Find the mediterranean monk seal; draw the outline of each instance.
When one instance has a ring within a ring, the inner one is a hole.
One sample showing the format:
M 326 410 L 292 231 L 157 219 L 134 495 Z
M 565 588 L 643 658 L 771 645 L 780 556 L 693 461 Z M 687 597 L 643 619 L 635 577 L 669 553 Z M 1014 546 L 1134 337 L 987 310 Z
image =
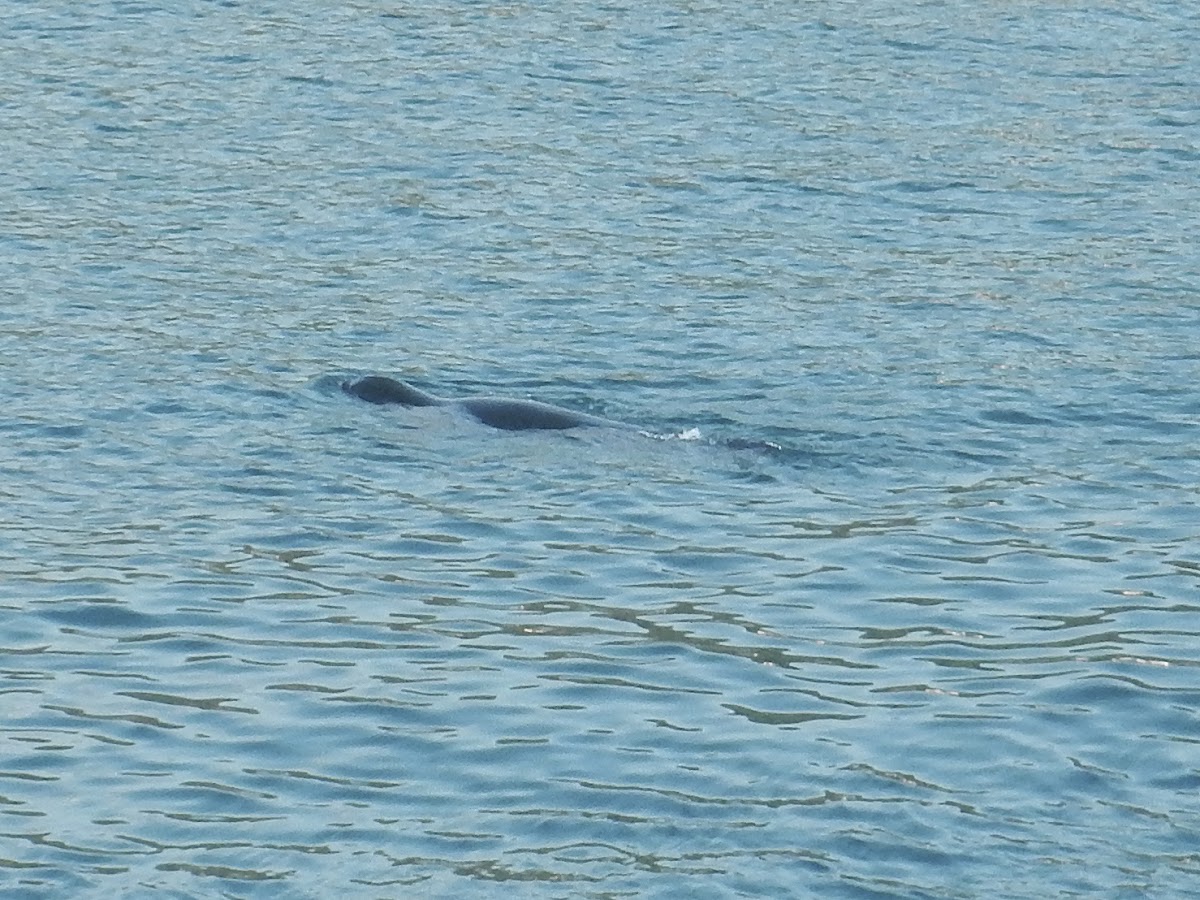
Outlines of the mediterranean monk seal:
M 583 426 L 630 427 L 617 422 L 541 402 L 530 400 L 484 397 L 471 397 L 459 399 L 439 398 L 405 382 L 379 375 L 371 375 L 342 382 L 341 387 L 346 393 L 374 404 L 394 404 L 409 407 L 443 406 L 462 410 L 483 424 L 503 430 L 565 429 Z

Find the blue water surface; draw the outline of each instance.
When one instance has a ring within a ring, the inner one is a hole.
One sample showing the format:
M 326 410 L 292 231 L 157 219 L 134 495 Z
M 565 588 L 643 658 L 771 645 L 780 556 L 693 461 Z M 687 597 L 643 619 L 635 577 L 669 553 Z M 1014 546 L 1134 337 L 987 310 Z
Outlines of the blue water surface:
M 667 2 L 246 4 L 191 1 L 7 5 L 0 37 L 0 386 L 0 886 L 5 897 L 817 897 L 1200 897 L 1200 112 L 1200 14 L 1184 2 Z M 442 394 L 532 397 L 636 426 L 547 433 L 495 431 L 449 409 L 376 408 L 343 394 L 341 380 L 376 371 Z

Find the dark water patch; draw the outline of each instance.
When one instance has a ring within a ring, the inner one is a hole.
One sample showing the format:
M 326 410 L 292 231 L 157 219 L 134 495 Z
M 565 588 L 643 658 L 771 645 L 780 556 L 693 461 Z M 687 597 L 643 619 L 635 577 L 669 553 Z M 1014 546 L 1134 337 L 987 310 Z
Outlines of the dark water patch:
M 978 416 L 985 421 L 1003 425 L 1030 426 L 1052 426 L 1058 423 L 1054 420 L 1034 415 L 1020 410 L 1012 409 L 995 408 L 982 411 Z
M 70 626 L 80 628 L 116 628 L 125 629 L 134 628 L 147 629 L 156 625 L 159 621 L 156 616 L 146 614 L 124 602 L 112 599 L 83 600 L 82 598 L 68 603 L 56 603 L 44 606 L 40 613 L 42 617 Z

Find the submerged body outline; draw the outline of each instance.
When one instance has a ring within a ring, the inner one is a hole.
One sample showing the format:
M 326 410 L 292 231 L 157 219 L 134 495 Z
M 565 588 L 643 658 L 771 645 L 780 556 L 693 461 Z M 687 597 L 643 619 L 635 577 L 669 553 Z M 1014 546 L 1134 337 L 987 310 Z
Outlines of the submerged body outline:
M 454 399 L 438 397 L 403 381 L 380 375 L 369 375 L 357 379 L 342 381 L 341 387 L 346 393 L 368 402 L 383 405 L 399 405 L 407 407 L 446 407 L 462 410 L 481 423 L 502 430 L 558 430 L 588 426 L 628 428 L 625 424 L 535 400 L 480 396 Z

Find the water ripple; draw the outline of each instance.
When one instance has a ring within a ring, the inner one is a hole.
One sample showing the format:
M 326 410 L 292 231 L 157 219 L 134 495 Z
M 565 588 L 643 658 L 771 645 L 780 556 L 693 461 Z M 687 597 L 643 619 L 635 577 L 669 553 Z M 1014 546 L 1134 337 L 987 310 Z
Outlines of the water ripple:
M 501 884 L 533 896 L 1180 896 L 1195 892 L 1197 819 L 1197 412 L 1195 18 L 1157 0 L 1100 8 L 861 4 L 814 11 L 775 3 L 596 5 L 349 5 L 317 13 L 200 3 L 14 9 L 0 42 L 7 87 L 0 111 L 6 217 L 0 334 L 6 416 L 0 423 L 0 696 L 0 885 L 20 897 L 493 894 Z M 384 410 L 348 402 L 337 386 L 348 372 L 391 372 L 448 393 L 532 396 L 633 424 L 646 433 L 497 434 L 440 410 Z

